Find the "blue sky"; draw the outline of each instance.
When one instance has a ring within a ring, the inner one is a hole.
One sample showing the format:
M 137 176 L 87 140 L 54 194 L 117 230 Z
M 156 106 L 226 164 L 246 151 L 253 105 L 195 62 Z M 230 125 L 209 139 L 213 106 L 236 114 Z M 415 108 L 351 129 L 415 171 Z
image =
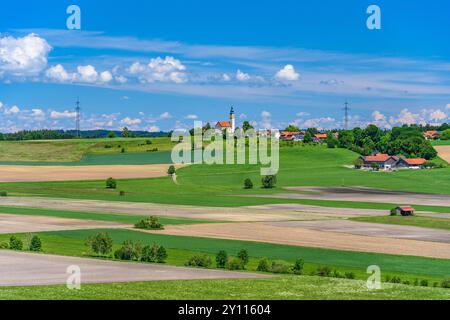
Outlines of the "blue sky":
M 364 126 L 371 123 L 384 127 L 406 123 L 440 123 L 450 121 L 450 4 L 446 1 L 367 1 L 359 0 L 337 1 L 204 1 L 57 1 L 44 0 L 25 4 L 19 1 L 2 4 L 0 24 L 0 131 L 45 128 L 74 128 L 74 102 L 79 95 L 83 110 L 82 129 L 102 128 L 115 129 L 124 127 L 154 131 L 193 127 L 193 119 L 212 122 L 226 119 L 230 106 L 236 107 L 238 122 L 249 120 L 260 128 L 282 128 L 290 123 L 305 127 L 317 126 L 323 128 L 342 127 L 343 105 L 346 99 L 350 102 L 352 126 Z M 81 9 L 81 30 L 68 30 L 66 26 L 66 7 L 76 3 Z M 376 3 L 381 9 L 382 30 L 370 30 L 366 27 L 367 7 Z

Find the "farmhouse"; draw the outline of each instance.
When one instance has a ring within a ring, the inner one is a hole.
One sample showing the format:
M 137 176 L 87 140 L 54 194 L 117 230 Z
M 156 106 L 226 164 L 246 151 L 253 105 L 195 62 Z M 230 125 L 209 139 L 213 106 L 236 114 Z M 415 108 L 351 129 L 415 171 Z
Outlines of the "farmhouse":
M 375 163 L 379 168 L 383 170 L 404 169 L 420 169 L 424 167 L 426 163 L 426 159 L 420 158 L 408 158 L 401 156 L 391 156 L 387 154 L 375 154 L 377 155 L 365 156 L 361 156 L 360 158 L 362 161 L 362 167 L 367 169 L 368 168 L 372 168 Z
M 232 132 L 230 133 L 234 133 L 236 128 L 235 123 L 235 114 L 233 106 L 230 111 L 229 121 L 219 121 L 217 122 L 215 127 L 216 131 L 225 132 L 223 131 L 228 130 Z
M 280 138 L 281 140 L 288 141 L 303 141 L 305 133 L 303 132 L 282 132 Z
M 437 140 L 441 138 L 441 133 L 438 131 L 432 130 L 434 131 L 428 131 L 424 132 L 423 136 L 424 134 L 425 139 L 430 140 Z
M 404 207 L 399 207 L 395 208 L 395 211 L 397 215 L 408 216 L 412 216 L 414 215 L 415 209 L 409 206 L 402 206 Z

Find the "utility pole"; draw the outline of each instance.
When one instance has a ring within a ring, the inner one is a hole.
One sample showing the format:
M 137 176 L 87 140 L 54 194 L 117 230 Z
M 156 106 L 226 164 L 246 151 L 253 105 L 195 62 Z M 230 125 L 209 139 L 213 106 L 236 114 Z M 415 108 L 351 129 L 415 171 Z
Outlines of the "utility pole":
M 345 130 L 349 130 L 349 113 L 350 109 L 349 107 L 349 103 L 346 101 L 344 105 L 345 107 L 344 106 L 345 116 Z
M 81 137 L 80 128 L 80 111 L 81 111 L 79 98 L 77 98 L 76 105 L 76 134 L 79 139 Z

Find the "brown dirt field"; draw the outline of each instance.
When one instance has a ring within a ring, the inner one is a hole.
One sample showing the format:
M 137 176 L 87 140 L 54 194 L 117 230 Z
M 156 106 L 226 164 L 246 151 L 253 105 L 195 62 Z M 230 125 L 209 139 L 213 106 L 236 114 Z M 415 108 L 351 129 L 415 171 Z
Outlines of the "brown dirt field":
M 207 219 L 213 220 L 243 222 L 309 220 L 320 220 L 346 218 L 357 216 L 383 216 L 387 214 L 384 210 L 333 208 L 303 205 L 299 204 L 283 204 L 232 208 L 214 207 L 203 207 L 172 205 L 167 205 L 147 203 L 121 202 L 113 202 L 94 200 L 56 199 L 32 197 L 5 197 L 0 199 L 0 206 L 17 206 L 90 212 L 164 216 L 173 217 Z
M 450 259 L 450 244 L 415 240 L 395 239 L 384 237 L 373 237 L 333 232 L 329 232 L 314 230 L 303 228 L 295 228 L 275 226 L 262 223 L 223 223 L 221 224 L 210 224 L 182 226 L 167 226 L 165 230 L 157 232 L 163 234 L 216 238 L 241 240 L 311 247 L 364 252 L 371 252 L 401 255 L 419 256 Z
M 108 222 L 85 220 L 36 216 L 14 215 L 6 214 L 0 214 L 0 234 L 19 233 L 33 232 L 54 231 L 86 229 L 109 228 L 129 227 L 129 225 L 115 223 L 113 222 Z
M 51 181 L 91 180 L 101 180 L 113 176 L 118 179 L 137 178 L 144 178 L 161 177 L 167 175 L 168 164 L 157 164 L 155 165 L 110 165 L 88 166 L 31 166 L 9 165 L 0 165 L 0 182 L 28 182 Z
M 437 150 L 438 154 L 438 156 L 449 163 L 450 163 L 450 146 L 435 146 L 434 148 Z

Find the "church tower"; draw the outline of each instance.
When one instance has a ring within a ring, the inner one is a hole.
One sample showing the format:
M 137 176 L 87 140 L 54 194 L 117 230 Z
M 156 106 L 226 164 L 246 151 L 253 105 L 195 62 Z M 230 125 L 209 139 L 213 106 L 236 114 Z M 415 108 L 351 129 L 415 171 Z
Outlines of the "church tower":
M 235 108 L 231 107 L 230 114 L 230 120 L 231 128 L 231 132 L 234 133 L 236 128 L 235 123 L 235 114 L 234 109 Z

